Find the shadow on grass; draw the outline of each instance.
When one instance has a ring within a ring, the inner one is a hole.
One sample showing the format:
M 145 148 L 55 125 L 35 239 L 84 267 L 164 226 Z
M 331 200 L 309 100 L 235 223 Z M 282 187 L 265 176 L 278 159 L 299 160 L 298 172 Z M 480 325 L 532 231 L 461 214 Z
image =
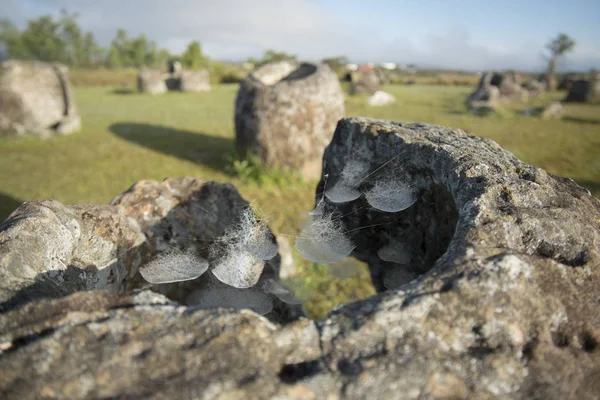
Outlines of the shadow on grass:
M 593 124 L 600 125 L 600 120 L 598 119 L 585 118 L 577 117 L 566 116 L 561 119 L 565 121 L 580 123 L 583 124 Z
M 25 201 L 13 198 L 9 195 L 0 192 L 0 223 L 5 220 L 6 220 L 9 215 Z
M 227 157 L 232 154 L 234 147 L 233 139 L 215 136 L 203 133 L 176 129 L 164 126 L 139 123 L 125 123 L 114 123 L 110 127 L 110 131 L 121 138 L 156 151 L 198 164 L 201 164 L 218 171 L 227 173 L 226 168 L 228 164 Z
M 116 88 L 111 92 L 112 94 L 121 95 L 128 95 L 135 94 L 139 93 L 135 90 L 130 88 Z
M 574 181 L 581 186 L 589 190 L 593 195 L 595 194 L 597 195 L 595 196 L 600 198 L 600 181 L 595 181 L 582 179 L 578 179 L 574 178 Z
M 454 108 L 446 108 L 446 110 L 445 110 L 448 115 L 461 115 L 459 116 L 467 115 L 471 115 L 473 114 L 469 111 L 465 109 L 466 110 L 462 110 Z

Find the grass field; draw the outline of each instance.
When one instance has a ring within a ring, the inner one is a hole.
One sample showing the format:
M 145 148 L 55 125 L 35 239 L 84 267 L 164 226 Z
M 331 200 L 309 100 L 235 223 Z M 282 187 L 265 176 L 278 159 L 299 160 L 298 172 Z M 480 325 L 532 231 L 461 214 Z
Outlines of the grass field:
M 301 214 L 311 209 L 314 199 L 315 182 L 291 181 L 284 185 L 262 184 L 242 179 L 229 172 L 234 141 L 233 106 L 237 85 L 218 85 L 209 93 L 171 93 L 155 97 L 108 87 L 76 88 L 75 95 L 84 126 L 82 131 L 74 135 L 42 141 L 34 139 L 14 140 L 0 139 L 0 220 L 4 218 L 25 200 L 52 198 L 67 204 L 80 203 L 105 203 L 139 180 L 188 175 L 223 182 L 232 182 L 246 199 L 251 201 L 270 217 L 269 224 L 276 233 L 296 234 Z M 566 105 L 566 116 L 561 120 L 542 120 L 537 117 L 517 115 L 516 111 L 525 105 L 507 107 L 497 114 L 485 117 L 473 116 L 466 111 L 463 101 L 470 88 L 461 86 L 396 85 L 383 88 L 398 98 L 397 104 L 378 108 L 367 107 L 364 97 L 347 98 L 347 116 L 361 115 L 403 121 L 418 121 L 460 128 L 471 134 L 493 139 L 525 161 L 556 174 L 572 178 L 600 197 L 600 104 Z M 373 293 L 365 270 L 360 278 L 343 280 L 333 278 L 327 274 L 324 265 L 302 264 L 307 276 L 299 284 L 312 289 L 315 294 L 307 306 L 312 317 L 320 317 L 335 304 L 364 297 Z M 544 104 L 564 97 L 564 92 L 542 96 L 529 102 L 526 107 Z

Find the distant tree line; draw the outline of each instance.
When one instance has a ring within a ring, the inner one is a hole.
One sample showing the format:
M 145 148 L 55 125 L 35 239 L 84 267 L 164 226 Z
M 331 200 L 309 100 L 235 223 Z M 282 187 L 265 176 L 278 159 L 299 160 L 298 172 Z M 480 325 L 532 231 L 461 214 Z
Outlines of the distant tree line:
M 288 61 L 296 61 L 298 56 L 292 55 L 281 51 L 269 50 L 265 50 L 264 54 L 262 59 L 250 58 L 246 61 L 249 63 L 257 67 L 271 62 Z
M 209 60 L 202 52 L 201 44 L 196 41 L 191 42 L 184 53 L 180 55 L 171 54 L 165 49 L 159 48 L 155 42 L 147 39 L 143 34 L 131 39 L 124 29 L 119 29 L 109 48 L 104 48 L 97 43 L 92 33 L 83 31 L 77 22 L 78 14 L 62 10 L 56 21 L 51 15 L 42 16 L 28 21 L 26 28 L 20 30 L 9 20 L 0 18 L 0 59 L 31 59 L 60 62 L 72 67 L 82 67 L 86 68 L 104 66 L 110 68 L 121 68 L 162 67 L 168 59 L 179 60 L 185 68 L 194 69 L 207 67 Z

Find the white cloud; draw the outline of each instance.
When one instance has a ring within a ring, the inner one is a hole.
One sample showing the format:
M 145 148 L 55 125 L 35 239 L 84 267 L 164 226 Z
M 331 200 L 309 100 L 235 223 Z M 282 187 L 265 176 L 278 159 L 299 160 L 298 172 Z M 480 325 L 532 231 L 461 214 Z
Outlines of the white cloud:
M 4 0 L 4 14 L 21 26 L 25 25 L 27 19 L 47 13 L 57 14 L 61 7 L 79 13 L 81 26 L 93 32 L 101 44 L 108 45 L 119 28 L 125 28 L 132 37 L 142 33 L 173 52 L 181 52 L 191 40 L 200 40 L 207 55 L 219 59 L 240 60 L 253 56 L 258 56 L 268 49 L 281 50 L 296 54 L 305 59 L 319 59 L 327 56 L 346 55 L 357 61 L 387 61 L 453 68 L 462 68 L 475 70 L 512 68 L 533 70 L 543 68 L 544 62 L 541 53 L 544 44 L 510 48 L 496 43 L 477 43 L 465 28 L 455 27 L 422 37 L 415 35 L 409 37 L 384 38 L 378 30 L 376 21 L 363 21 L 360 26 L 348 24 L 319 6 L 317 1 L 305 0 L 122 0 L 85 1 L 74 0 Z M 585 69 L 600 65 L 600 48 L 581 44 L 568 58 L 565 67 Z

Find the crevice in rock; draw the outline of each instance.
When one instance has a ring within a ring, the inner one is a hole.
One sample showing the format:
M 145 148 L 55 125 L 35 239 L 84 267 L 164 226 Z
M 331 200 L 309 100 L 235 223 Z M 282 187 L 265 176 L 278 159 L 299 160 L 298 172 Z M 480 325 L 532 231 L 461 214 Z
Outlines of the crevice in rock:
M 298 68 L 281 80 L 284 81 L 288 81 L 304 79 L 313 74 L 317 71 L 317 67 L 315 65 L 306 63 L 302 63 Z
M 581 334 L 582 348 L 584 351 L 589 353 L 594 352 L 598 350 L 598 341 L 589 331 L 585 331 Z
M 472 331 L 476 338 L 474 345 L 468 348 L 468 353 L 473 357 L 479 359 L 485 358 L 488 355 L 496 352 L 500 350 L 498 347 L 490 346 L 486 338 L 483 334 L 483 325 L 477 325 L 472 328 Z
M 287 364 L 283 366 L 279 373 L 279 377 L 282 382 L 288 384 L 292 384 L 297 382 L 305 378 L 316 375 L 322 371 L 322 368 L 320 360 L 314 360 L 293 364 Z
M 19 350 L 21 348 L 44 338 L 53 334 L 58 328 L 54 327 L 51 327 L 36 333 L 27 334 L 27 335 L 19 337 L 13 340 L 11 344 L 11 347 L 5 350 L 3 354 L 9 354 Z
M 569 346 L 569 340 L 568 335 L 564 332 L 563 332 L 559 330 L 558 331 L 552 332 L 552 338 L 553 344 L 557 347 L 561 348 Z
M 11 342 L 11 346 L 2 353 L 8 354 L 16 351 L 25 346 L 27 346 L 45 338 L 64 328 L 67 324 L 62 325 L 54 326 L 47 328 L 42 329 L 38 332 L 34 332 L 21 336 L 14 338 Z M 92 322 L 97 323 L 102 323 L 108 321 L 110 318 L 106 316 L 101 316 L 101 317 L 85 321 L 80 323 L 74 324 L 71 326 L 77 326 L 84 325 L 88 324 Z
M 539 341 L 537 337 L 537 335 L 527 342 L 526 342 L 522 349 L 522 357 L 521 357 L 525 362 L 529 362 L 534 356 L 534 353 Z
M 453 198 L 443 185 L 432 183 L 421 191 L 419 199 L 410 207 L 402 211 L 390 213 L 377 210 L 370 206 L 364 196 L 350 203 L 341 203 L 333 205 L 342 216 L 341 220 L 351 240 L 356 246 L 352 256 L 369 264 L 372 282 L 378 292 L 400 286 L 428 272 L 447 249 L 452 239 L 458 219 L 458 212 Z M 404 253 L 402 263 L 382 260 L 377 250 L 387 247 Z
M 350 360 L 345 358 L 340 360 L 337 365 L 338 369 L 342 375 L 347 376 L 357 376 L 362 372 L 363 368 L 359 360 Z

